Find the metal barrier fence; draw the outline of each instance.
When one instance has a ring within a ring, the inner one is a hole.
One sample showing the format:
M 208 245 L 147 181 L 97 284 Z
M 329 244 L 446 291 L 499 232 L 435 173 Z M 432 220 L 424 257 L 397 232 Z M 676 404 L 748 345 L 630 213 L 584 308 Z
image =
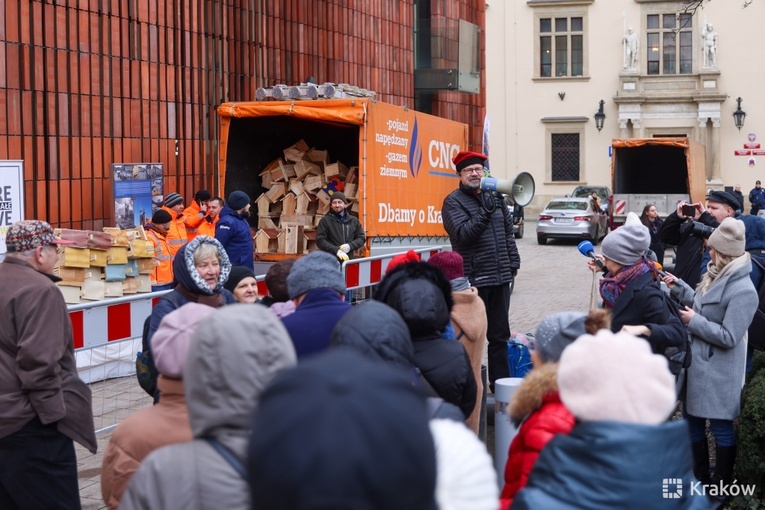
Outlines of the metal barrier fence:
M 135 377 L 135 360 L 137 352 L 141 350 L 141 341 L 144 323 L 157 299 L 171 291 L 167 290 L 68 306 L 73 329 L 73 337 L 77 367 L 80 377 L 91 386 L 94 418 L 97 433 L 109 431 L 136 409 L 153 404 L 153 399 L 140 388 Z M 394 253 L 346 261 L 342 265 L 351 304 L 358 304 L 372 297 L 374 287 L 380 282 L 390 262 L 398 253 Z M 424 262 L 432 255 L 443 250 L 441 245 L 414 250 Z M 259 295 L 267 295 L 265 275 L 257 275 Z

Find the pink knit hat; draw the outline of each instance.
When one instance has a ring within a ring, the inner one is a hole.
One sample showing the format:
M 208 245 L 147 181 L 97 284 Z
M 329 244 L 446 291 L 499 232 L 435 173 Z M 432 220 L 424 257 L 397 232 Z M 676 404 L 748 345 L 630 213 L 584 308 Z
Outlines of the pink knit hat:
M 426 261 L 442 270 L 442 271 L 449 280 L 464 277 L 463 257 L 459 253 L 452 251 L 445 251 L 434 254 Z
M 191 302 L 173 311 L 164 317 L 151 340 L 151 350 L 155 365 L 160 374 L 173 379 L 182 379 L 186 359 L 192 336 L 197 327 L 204 319 L 215 311 L 214 307 Z

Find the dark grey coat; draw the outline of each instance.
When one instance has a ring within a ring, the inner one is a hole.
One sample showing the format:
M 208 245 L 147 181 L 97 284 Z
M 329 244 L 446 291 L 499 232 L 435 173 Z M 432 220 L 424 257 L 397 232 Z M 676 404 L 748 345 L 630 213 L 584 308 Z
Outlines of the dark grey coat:
M 512 231 L 512 220 L 507 207 L 500 207 L 490 214 L 485 211 L 479 199 L 473 195 L 471 190 L 461 187 L 446 196 L 442 208 L 442 215 L 445 229 L 449 235 L 453 250 L 459 253 L 464 258 L 464 272 L 474 287 L 496 286 L 509 283 L 512 278 L 511 269 L 518 270 L 521 262 Z
M 680 279 L 670 291 L 683 305 L 691 306 L 696 313 L 687 326 L 691 343 L 692 361 L 687 373 L 687 393 L 685 403 L 688 414 L 699 417 L 732 420 L 740 414 L 740 394 L 744 379 L 747 348 L 743 338 L 753 317 L 759 301 L 757 293 L 749 277 L 751 266 L 749 255 L 745 253 L 742 267 L 718 278 L 705 293 L 696 292 Z

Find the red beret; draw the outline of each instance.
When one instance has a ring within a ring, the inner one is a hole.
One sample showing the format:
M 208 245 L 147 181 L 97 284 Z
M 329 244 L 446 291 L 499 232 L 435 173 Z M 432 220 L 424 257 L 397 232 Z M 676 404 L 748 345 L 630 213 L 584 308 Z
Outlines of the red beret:
M 484 154 L 468 151 L 461 151 L 453 158 L 453 162 L 456 168 L 457 172 L 459 172 L 463 169 L 474 164 L 483 164 L 488 158 Z

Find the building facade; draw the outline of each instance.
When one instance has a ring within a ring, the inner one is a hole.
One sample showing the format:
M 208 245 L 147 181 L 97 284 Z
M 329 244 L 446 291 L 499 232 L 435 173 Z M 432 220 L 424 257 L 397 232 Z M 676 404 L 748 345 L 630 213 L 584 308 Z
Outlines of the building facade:
M 537 181 L 537 194 L 529 210 L 532 215 L 554 197 L 571 193 L 576 185 L 611 186 L 611 139 L 616 138 L 687 136 L 705 145 L 707 189 L 740 184 L 745 195 L 765 173 L 765 151 L 739 155 L 747 143 L 752 147 L 765 140 L 765 98 L 760 92 L 765 70 L 759 63 L 765 56 L 765 36 L 759 26 L 765 17 L 765 2 L 757 0 L 744 9 L 740 2 L 709 2 L 694 12 L 685 12 L 686 2 L 661 0 L 531 0 L 512 2 L 489 0 L 486 7 L 487 111 L 491 124 L 490 139 L 492 171 L 495 176 L 511 178 L 520 171 L 530 171 Z M 733 115 L 742 97 L 741 109 L 747 113 L 742 129 L 736 129 Z M 602 130 L 597 130 L 594 116 L 602 99 L 605 117 Z
M 189 199 L 200 187 L 216 193 L 219 121 L 215 109 L 222 102 L 255 100 L 256 88 L 279 84 L 296 85 L 312 77 L 318 82 L 346 83 L 376 91 L 379 100 L 418 109 L 471 125 L 471 148 L 480 148 L 485 95 L 451 91 L 417 91 L 414 82 L 416 58 L 426 67 L 445 57 L 439 50 L 454 46 L 448 29 L 462 20 L 484 27 L 484 0 L 439 1 L 435 0 L 145 0 L 71 0 L 48 2 L 36 0 L 0 0 L 0 160 L 24 160 L 25 217 L 45 219 L 60 227 L 94 229 L 114 225 L 112 163 L 162 162 L 165 192 L 177 191 Z M 417 28 L 435 27 L 435 33 L 425 32 L 430 42 L 416 50 Z

